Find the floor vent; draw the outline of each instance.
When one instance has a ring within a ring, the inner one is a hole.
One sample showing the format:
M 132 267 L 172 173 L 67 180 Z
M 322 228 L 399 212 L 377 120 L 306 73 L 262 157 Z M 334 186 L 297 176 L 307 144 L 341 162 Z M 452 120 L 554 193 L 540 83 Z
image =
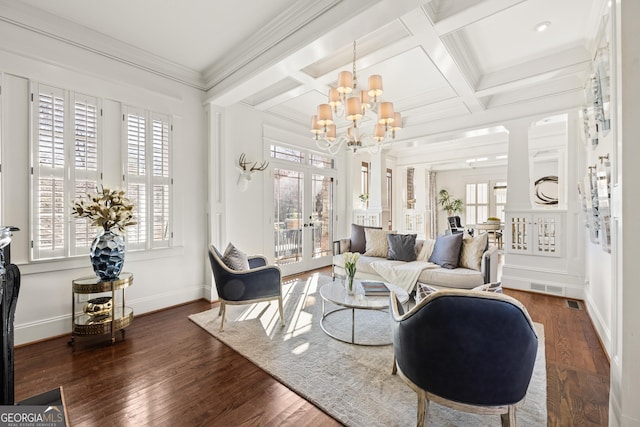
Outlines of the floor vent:
M 566 300 L 566 304 L 569 309 L 580 310 L 582 309 L 580 304 L 578 301 L 574 300 Z

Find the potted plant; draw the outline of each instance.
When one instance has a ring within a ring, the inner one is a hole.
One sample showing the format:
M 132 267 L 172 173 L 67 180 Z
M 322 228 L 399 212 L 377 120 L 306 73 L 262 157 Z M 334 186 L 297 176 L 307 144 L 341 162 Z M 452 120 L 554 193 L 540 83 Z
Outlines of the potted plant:
M 461 213 L 462 211 L 463 203 L 461 199 L 457 198 L 453 198 L 446 189 L 440 189 L 439 194 L 438 203 L 447 214 L 448 218 L 452 216 L 456 213 Z
M 368 202 L 369 198 L 369 194 L 367 193 L 363 193 L 359 195 L 359 199 L 361 203 L 362 209 L 366 209 L 367 207 Z
M 118 277 L 123 266 L 125 245 L 123 233 L 126 227 L 136 224 L 133 213 L 134 205 L 126 195 L 125 191 L 119 189 L 113 190 L 103 187 L 95 193 L 89 193 L 85 196 L 74 200 L 71 210 L 71 215 L 77 218 L 88 218 L 92 226 L 100 227 L 100 232 L 93 241 L 90 250 L 90 257 L 93 268 L 97 276 L 102 280 L 112 280 Z

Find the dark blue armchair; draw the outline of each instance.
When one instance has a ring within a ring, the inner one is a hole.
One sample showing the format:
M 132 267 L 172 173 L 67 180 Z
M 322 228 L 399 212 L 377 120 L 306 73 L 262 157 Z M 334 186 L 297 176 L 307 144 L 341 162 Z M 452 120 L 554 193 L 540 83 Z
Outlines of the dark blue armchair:
M 209 245 L 209 258 L 220 303 L 219 315 L 222 315 L 220 330 L 223 330 L 225 317 L 226 305 L 248 304 L 272 300 L 278 300 L 278 306 L 281 323 L 285 325 L 283 311 L 281 277 L 281 270 L 276 266 L 267 266 L 267 259 L 262 256 L 249 257 L 249 270 L 241 271 L 232 270 L 226 266 L 222 260 L 222 256 L 214 246 Z
M 418 395 L 417 425 L 422 427 L 428 416 L 428 409 L 430 400 L 457 410 L 484 414 L 499 414 L 503 425 L 515 425 L 515 410 L 524 400 L 532 374 L 537 351 L 538 339 L 532 322 L 524 306 L 515 299 L 505 295 L 486 292 L 462 290 L 447 290 L 433 293 L 409 311 L 405 313 L 392 292 L 390 301 L 393 328 L 394 362 L 393 373 L 398 373 Z

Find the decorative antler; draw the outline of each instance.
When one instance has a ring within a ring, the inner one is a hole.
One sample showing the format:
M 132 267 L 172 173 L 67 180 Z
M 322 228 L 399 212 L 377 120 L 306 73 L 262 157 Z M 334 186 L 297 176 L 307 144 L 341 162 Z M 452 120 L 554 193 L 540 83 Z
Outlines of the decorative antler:
M 247 166 L 252 162 L 246 161 L 246 156 L 243 152 L 239 157 L 238 164 L 238 168 L 239 174 L 237 183 L 241 191 L 246 191 L 249 183 L 252 179 L 253 173 L 257 171 L 264 171 L 268 167 L 269 163 L 265 160 L 258 164 L 258 162 L 254 162 L 250 168 Z
M 246 160 L 246 155 L 243 153 L 242 153 L 239 158 L 239 166 L 243 169 L 241 170 L 245 171 L 247 170 L 246 166 L 250 163 L 247 161 Z
M 254 163 L 250 169 L 251 172 L 256 171 L 264 171 L 268 166 L 269 164 L 270 163 L 265 160 L 259 165 L 261 166 L 256 167 L 257 163 L 258 162 L 254 162 Z

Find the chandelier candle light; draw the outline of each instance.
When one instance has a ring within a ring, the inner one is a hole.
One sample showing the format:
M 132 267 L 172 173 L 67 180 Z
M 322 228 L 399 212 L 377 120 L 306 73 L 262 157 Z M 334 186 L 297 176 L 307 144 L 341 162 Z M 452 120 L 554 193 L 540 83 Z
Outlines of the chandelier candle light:
M 355 152 L 362 147 L 375 153 L 382 149 L 383 143 L 389 135 L 394 140 L 396 131 L 402 128 L 402 118 L 400 113 L 394 111 L 393 102 L 382 102 L 380 98 L 383 92 L 382 77 L 378 75 L 371 75 L 368 80 L 369 86 L 368 90 L 361 90 L 357 87 L 356 64 L 356 42 L 353 41 L 353 66 L 352 71 L 341 71 L 338 76 L 337 87 L 329 88 L 328 102 L 318 105 L 317 114 L 312 116 L 311 130 L 319 148 L 326 150 L 335 155 L 346 141 L 348 148 Z M 366 134 L 360 131 L 359 124 L 368 113 L 378 115 L 373 120 L 374 124 L 372 134 Z M 346 132 L 338 136 L 334 114 L 336 118 L 341 117 L 345 120 Z

